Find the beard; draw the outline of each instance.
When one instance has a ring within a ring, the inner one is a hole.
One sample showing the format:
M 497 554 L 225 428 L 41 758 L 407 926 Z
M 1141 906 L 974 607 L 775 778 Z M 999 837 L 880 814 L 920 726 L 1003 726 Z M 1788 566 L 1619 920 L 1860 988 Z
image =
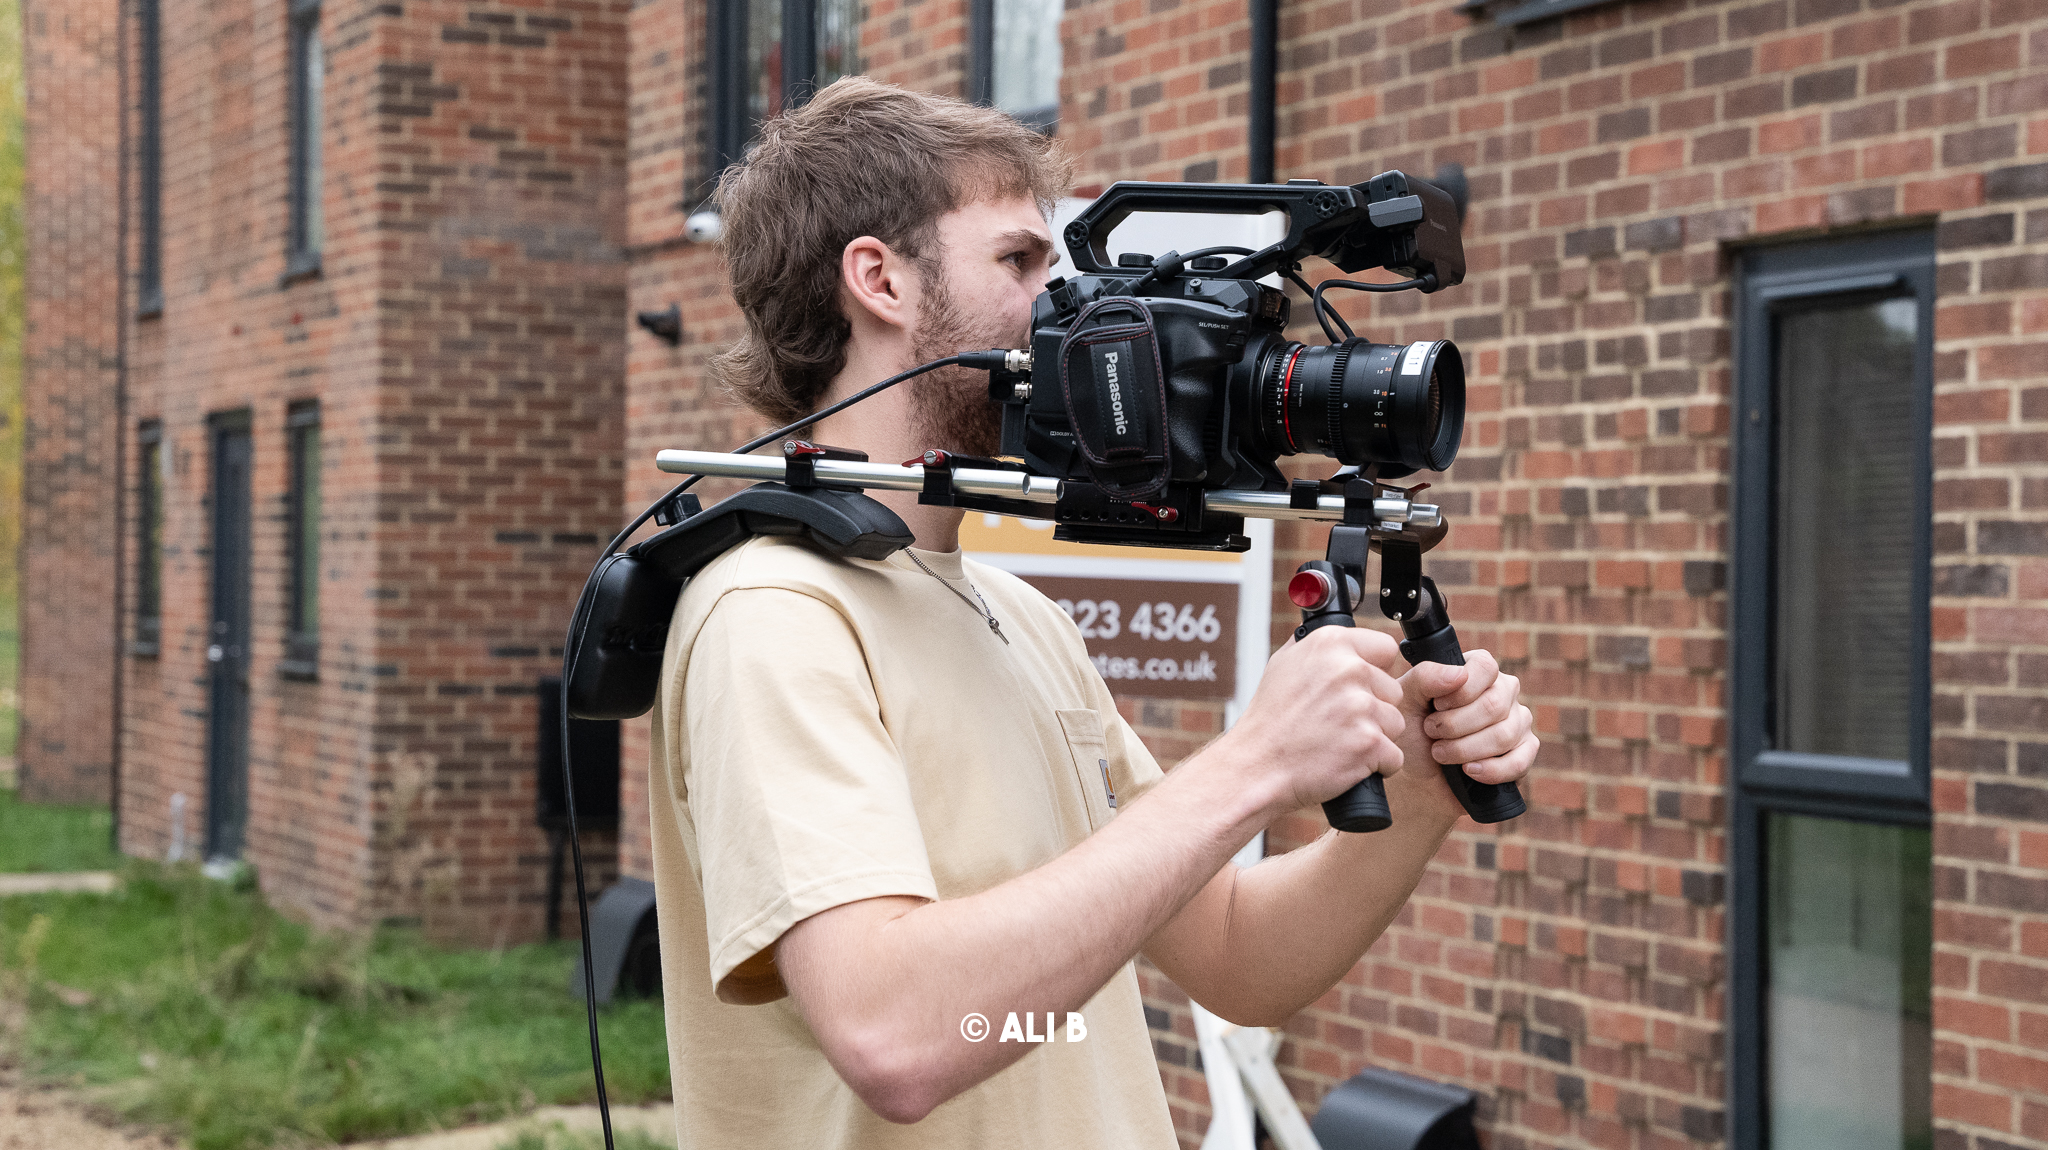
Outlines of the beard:
M 988 398 L 987 373 L 957 366 L 935 370 L 907 384 L 913 388 L 913 429 L 920 447 L 979 457 L 994 457 L 1000 449 L 1001 407 Z M 912 342 L 913 363 L 922 363 L 971 350 L 1019 346 L 1018 332 L 994 330 L 1000 322 L 974 322 L 961 311 L 946 279 L 943 265 L 936 263 L 923 278 L 931 285 L 920 302 L 917 333 Z

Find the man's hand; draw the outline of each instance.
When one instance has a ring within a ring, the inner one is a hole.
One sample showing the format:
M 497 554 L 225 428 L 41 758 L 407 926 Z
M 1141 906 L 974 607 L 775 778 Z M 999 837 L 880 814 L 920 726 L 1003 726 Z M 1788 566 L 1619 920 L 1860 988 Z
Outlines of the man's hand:
M 1333 798 L 1373 771 L 1390 775 L 1401 770 L 1405 753 L 1399 741 L 1415 725 L 1402 714 L 1403 689 L 1389 672 L 1398 660 L 1398 646 L 1389 636 L 1367 628 L 1329 626 L 1318 629 L 1301 642 L 1290 641 L 1271 658 L 1249 709 L 1216 749 L 1221 754 L 1278 774 L 1283 800 L 1271 813 L 1276 815 Z
M 1412 668 L 1399 681 L 1402 692 L 1400 708 L 1406 723 L 1397 738 L 1406 766 L 1433 779 L 1441 776 L 1430 767 L 1440 764 L 1462 765 L 1470 777 L 1483 784 L 1517 781 L 1533 766 L 1538 746 L 1530 710 L 1519 702 L 1520 679 L 1500 671 L 1497 660 L 1486 650 L 1468 651 L 1464 667 L 1425 662 Z

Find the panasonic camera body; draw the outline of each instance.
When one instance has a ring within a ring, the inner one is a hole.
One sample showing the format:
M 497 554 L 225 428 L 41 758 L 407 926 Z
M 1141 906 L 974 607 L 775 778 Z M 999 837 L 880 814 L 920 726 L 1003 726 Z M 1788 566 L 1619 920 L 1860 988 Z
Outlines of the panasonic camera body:
M 1260 278 L 1278 273 L 1309 289 L 1297 274 L 1302 260 L 1319 256 L 1347 273 L 1382 267 L 1409 278 L 1397 283 L 1323 285 L 1361 290 L 1439 290 L 1462 282 L 1464 267 L 1458 204 L 1438 186 L 1392 170 L 1352 187 L 1302 180 L 1270 185 L 1118 183 L 1068 226 L 1063 237 L 1078 274 L 1052 281 L 1034 304 L 1029 372 L 992 371 L 990 398 L 1003 405 L 1001 454 L 1032 472 L 1063 480 L 1054 515 L 1058 537 L 1076 541 L 1222 550 L 1245 549 L 1241 517 L 1204 511 L 1205 490 L 1288 491 L 1277 460 L 1293 454 L 1324 455 L 1374 481 L 1448 467 L 1459 448 L 1464 402 L 1463 365 L 1456 347 L 1444 339 L 1397 345 L 1344 335 L 1321 347 L 1288 339 L 1289 299 Z M 1262 251 L 1230 246 L 1108 260 L 1105 241 L 1120 222 L 1135 212 L 1285 214 L 1287 236 Z M 1317 289 L 1310 293 L 1326 331 L 1335 317 Z

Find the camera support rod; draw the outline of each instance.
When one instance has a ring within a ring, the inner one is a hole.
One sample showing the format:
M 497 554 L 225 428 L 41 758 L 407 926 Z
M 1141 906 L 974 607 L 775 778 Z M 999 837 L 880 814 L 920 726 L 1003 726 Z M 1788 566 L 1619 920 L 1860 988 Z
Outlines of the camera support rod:
M 1345 519 L 1346 501 L 1342 495 L 1319 495 L 1311 508 L 1288 492 L 1206 491 L 1202 500 L 1207 511 L 1259 518 L 1339 522 Z M 785 459 L 778 456 L 758 456 L 671 449 L 657 452 L 657 467 L 665 472 L 759 481 L 783 481 L 788 473 Z M 959 468 L 951 471 L 953 486 L 961 493 L 1051 506 L 1057 502 L 1060 480 L 1019 471 Z M 820 483 L 921 492 L 927 483 L 925 468 L 836 460 L 819 459 L 811 465 Z M 1433 529 L 1442 522 L 1438 505 L 1415 503 L 1399 498 L 1374 498 L 1373 515 L 1381 523 Z

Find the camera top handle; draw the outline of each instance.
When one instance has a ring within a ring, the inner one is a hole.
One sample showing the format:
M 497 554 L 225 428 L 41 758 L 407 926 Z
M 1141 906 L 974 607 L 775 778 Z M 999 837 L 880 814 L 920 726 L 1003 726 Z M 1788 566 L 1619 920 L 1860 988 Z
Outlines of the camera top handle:
M 1107 242 L 1113 230 L 1132 214 L 1143 212 L 1261 215 L 1277 211 L 1287 216 L 1287 234 L 1281 241 L 1206 276 L 1222 279 L 1254 279 L 1287 269 L 1312 256 L 1323 257 L 1348 274 L 1373 267 L 1409 268 L 1416 278 L 1435 277 L 1432 291 L 1462 283 L 1465 267 L 1457 204 L 1438 186 L 1394 170 L 1353 186 L 1327 185 L 1315 180 L 1295 180 L 1282 184 L 1115 183 L 1066 227 L 1062 237 L 1079 272 L 1111 276 L 1121 272 L 1108 257 Z

